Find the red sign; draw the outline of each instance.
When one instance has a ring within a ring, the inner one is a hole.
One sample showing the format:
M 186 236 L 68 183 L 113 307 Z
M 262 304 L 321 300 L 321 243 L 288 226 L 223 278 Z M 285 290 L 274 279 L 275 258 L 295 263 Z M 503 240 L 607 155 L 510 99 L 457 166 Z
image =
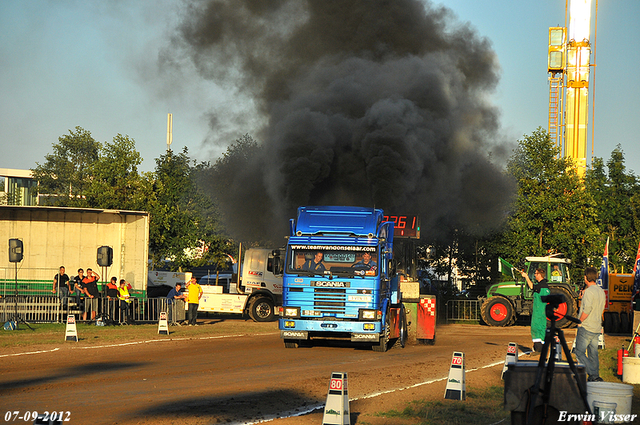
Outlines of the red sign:
M 330 384 L 330 389 L 335 390 L 342 390 L 342 379 L 331 379 Z
M 390 221 L 394 223 L 394 238 L 413 238 L 420 239 L 420 230 L 419 219 L 417 216 L 405 215 L 401 215 L 395 216 L 393 215 L 383 216 L 383 221 Z

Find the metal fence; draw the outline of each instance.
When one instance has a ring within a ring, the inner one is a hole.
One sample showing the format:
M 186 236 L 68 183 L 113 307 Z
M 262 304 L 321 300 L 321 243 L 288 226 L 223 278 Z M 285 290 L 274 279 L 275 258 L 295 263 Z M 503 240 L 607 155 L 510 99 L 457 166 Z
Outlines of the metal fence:
M 132 298 L 132 302 L 125 305 L 121 308 L 120 300 L 115 298 L 96 298 L 94 307 L 88 299 L 75 297 L 61 298 L 53 296 L 8 296 L 0 298 L 0 321 L 5 322 L 17 317 L 27 322 L 34 323 L 65 323 L 68 314 L 74 314 L 79 321 L 84 320 L 85 309 L 89 310 L 86 315 L 86 321 L 95 321 L 98 317 L 108 324 L 113 323 L 126 323 L 127 316 L 136 323 L 154 323 L 158 321 L 160 312 L 168 312 L 170 316 L 170 322 L 179 322 L 185 320 L 185 305 L 183 300 L 176 300 L 174 304 L 169 306 L 166 298 Z M 90 311 L 95 307 L 95 315 Z
M 446 318 L 447 322 L 452 321 L 460 321 L 464 320 L 469 321 L 481 321 L 480 302 L 477 300 L 449 300 L 446 304 Z

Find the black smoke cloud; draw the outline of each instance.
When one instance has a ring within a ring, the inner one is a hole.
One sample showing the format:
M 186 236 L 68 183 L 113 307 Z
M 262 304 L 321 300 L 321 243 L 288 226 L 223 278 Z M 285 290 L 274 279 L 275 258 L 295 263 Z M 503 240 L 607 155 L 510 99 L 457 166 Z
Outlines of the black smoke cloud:
M 293 217 L 297 206 L 325 204 L 375 206 L 393 213 L 420 214 L 423 235 L 437 235 L 449 227 L 484 233 L 500 225 L 513 185 L 493 162 L 508 150 L 501 146 L 497 110 L 486 100 L 498 82 L 499 65 L 489 42 L 458 21 L 447 9 L 415 0 L 308 0 L 215 0 L 189 3 L 172 48 L 186 52 L 202 77 L 217 81 L 252 99 L 266 124 L 256 134 L 262 142 L 262 156 L 239 168 L 230 185 L 238 191 L 231 195 L 217 197 L 234 233 L 242 237 L 284 229 L 288 218 Z

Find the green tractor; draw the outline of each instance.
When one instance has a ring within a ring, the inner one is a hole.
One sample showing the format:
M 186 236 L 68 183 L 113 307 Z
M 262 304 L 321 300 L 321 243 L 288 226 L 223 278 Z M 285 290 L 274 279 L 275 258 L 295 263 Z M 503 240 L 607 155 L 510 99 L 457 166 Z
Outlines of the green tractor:
M 485 323 L 491 326 L 498 326 L 502 327 L 514 324 L 520 315 L 531 315 L 533 304 L 533 291 L 528 286 L 518 271 L 502 259 L 499 259 L 499 268 L 503 274 L 510 275 L 514 281 L 495 283 L 488 288 L 486 297 L 479 297 L 481 303 L 481 316 Z M 578 301 L 580 286 L 571 282 L 570 273 L 571 260 L 562 258 L 558 254 L 546 257 L 526 257 L 525 267 L 531 281 L 535 283 L 534 274 L 536 269 L 541 268 L 547 271 L 547 278 L 551 294 L 563 294 L 566 302 L 561 304 L 556 311 L 557 320 L 555 325 L 561 328 L 567 328 L 573 323 L 563 316 L 567 315 L 576 317 L 578 312 Z

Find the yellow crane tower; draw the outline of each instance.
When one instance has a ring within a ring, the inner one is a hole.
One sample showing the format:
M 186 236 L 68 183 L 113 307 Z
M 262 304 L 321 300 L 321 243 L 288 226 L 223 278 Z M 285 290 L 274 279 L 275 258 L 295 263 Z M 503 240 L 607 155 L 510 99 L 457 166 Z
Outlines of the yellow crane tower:
M 549 78 L 549 132 L 552 139 L 561 149 L 562 154 L 573 159 L 579 175 L 584 178 L 587 162 L 588 108 L 590 61 L 590 40 L 591 0 L 570 0 L 569 15 L 569 32 L 567 38 L 567 32 L 565 27 L 550 27 L 549 35 L 548 72 L 552 74 Z

